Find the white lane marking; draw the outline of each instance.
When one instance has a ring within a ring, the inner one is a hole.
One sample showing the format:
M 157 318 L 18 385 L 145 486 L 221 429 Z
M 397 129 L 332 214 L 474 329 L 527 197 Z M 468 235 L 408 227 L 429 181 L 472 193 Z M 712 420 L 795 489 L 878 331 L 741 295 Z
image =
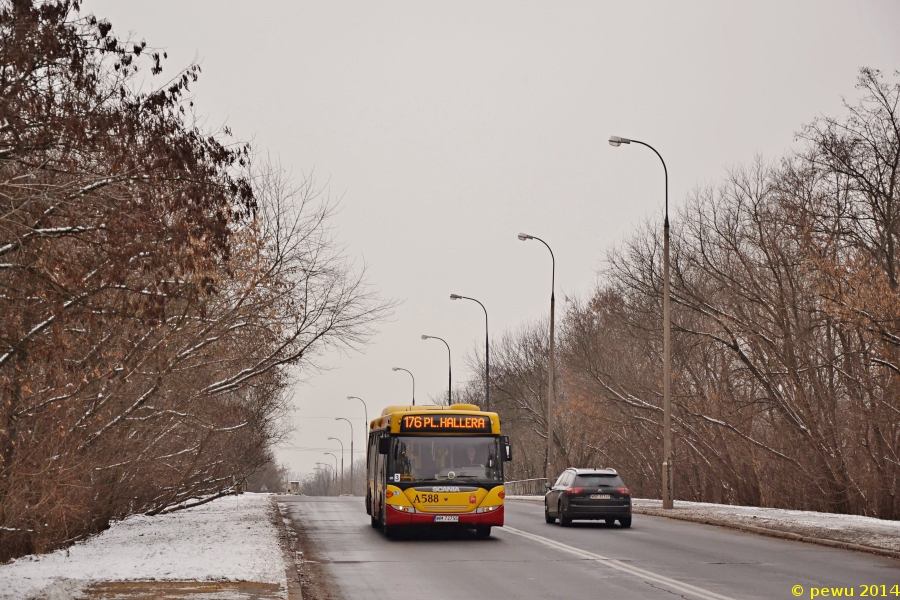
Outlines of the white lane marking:
M 511 533 L 568 553 L 584 558 L 595 561 L 612 568 L 667 587 L 694 596 L 703 600 L 732 600 L 731 598 L 679 581 L 604 556 L 561 543 L 554 540 L 522 531 L 505 525 L 501 531 Z

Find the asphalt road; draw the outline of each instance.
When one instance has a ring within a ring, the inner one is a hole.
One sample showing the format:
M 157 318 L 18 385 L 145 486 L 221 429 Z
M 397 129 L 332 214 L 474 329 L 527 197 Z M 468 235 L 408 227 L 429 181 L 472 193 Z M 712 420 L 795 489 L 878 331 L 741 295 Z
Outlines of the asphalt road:
M 608 598 L 670 599 L 680 597 L 706 600 L 795 598 L 792 586 L 804 586 L 800 598 L 811 598 L 810 587 L 853 588 L 855 597 L 861 596 L 861 585 L 885 584 L 888 590 L 900 581 L 900 560 L 760 536 L 728 529 L 636 514 L 630 530 L 593 522 L 577 522 L 569 528 L 545 524 L 541 504 L 516 501 L 506 502 L 505 528 L 494 528 L 491 539 L 477 540 L 472 533 L 447 530 L 413 532 L 391 540 L 370 527 L 362 499 L 352 498 L 279 496 L 293 519 L 301 518 L 317 559 L 322 562 L 331 581 L 345 599 L 418 598 L 433 600 L 469 598 L 564 599 L 589 598 L 596 600 Z

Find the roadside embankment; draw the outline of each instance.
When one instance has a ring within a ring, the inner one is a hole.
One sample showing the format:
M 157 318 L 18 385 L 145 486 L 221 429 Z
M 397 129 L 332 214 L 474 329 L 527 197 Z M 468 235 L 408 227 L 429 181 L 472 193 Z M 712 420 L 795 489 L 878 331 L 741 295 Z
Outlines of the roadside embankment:
M 43 555 L 30 555 L 0 566 L 0 599 L 106 597 L 113 593 L 118 597 L 140 597 L 142 582 L 150 582 L 175 594 L 174 585 L 186 596 L 201 594 L 205 598 L 285 598 L 287 591 L 284 556 L 275 519 L 280 517 L 268 494 L 245 494 L 222 498 L 194 508 L 156 516 L 135 515 L 113 524 L 108 530 L 63 550 Z

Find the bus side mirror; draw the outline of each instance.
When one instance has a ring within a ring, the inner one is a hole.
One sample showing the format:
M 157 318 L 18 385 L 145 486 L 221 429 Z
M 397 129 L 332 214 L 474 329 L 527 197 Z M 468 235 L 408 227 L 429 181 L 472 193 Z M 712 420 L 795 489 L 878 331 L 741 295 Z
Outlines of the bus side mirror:
M 380 437 L 378 445 L 378 453 L 380 454 L 387 455 L 390 450 L 390 441 L 391 441 L 389 437 Z
M 502 460 L 507 462 L 512 460 L 511 445 L 510 441 L 508 436 L 501 436 L 501 442 Z

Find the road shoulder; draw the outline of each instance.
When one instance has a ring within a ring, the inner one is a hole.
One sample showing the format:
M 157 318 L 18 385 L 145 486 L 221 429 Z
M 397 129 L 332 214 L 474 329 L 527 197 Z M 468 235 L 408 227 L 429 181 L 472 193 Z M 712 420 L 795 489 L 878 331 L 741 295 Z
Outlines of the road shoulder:
M 293 573 L 295 577 L 297 598 L 305 600 L 340 600 L 341 596 L 335 591 L 334 586 L 329 584 L 329 580 L 316 549 L 315 545 L 310 542 L 305 525 L 297 512 L 299 508 L 299 503 L 289 503 L 298 505 L 294 511 L 289 510 L 287 498 L 283 499 L 276 498 L 279 514 L 289 542 L 288 548 L 294 569 Z M 295 596 L 289 596 L 290 600 L 295 600 Z M 292 581 L 290 572 L 287 580 Z
M 297 535 L 290 526 L 292 521 L 286 511 L 273 497 L 272 502 L 273 510 L 272 521 L 278 531 L 279 542 L 283 552 L 287 592 L 287 600 L 303 600 L 302 586 L 298 566 L 302 559 L 303 553 L 300 549 Z

